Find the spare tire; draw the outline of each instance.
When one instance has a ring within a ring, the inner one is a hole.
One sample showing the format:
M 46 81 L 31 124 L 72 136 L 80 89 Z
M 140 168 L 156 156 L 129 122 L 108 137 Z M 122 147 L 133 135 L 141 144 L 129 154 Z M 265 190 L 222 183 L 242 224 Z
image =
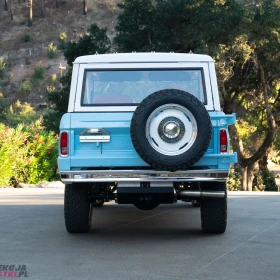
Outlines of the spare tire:
M 212 136 L 212 124 L 208 113 L 204 105 L 195 97 L 189 93 L 181 90 L 171 89 L 167 89 L 158 91 L 150 95 L 143 100 L 136 109 L 132 118 L 130 130 L 132 142 L 136 151 L 143 160 L 155 169 L 172 171 L 181 170 L 186 170 L 196 163 L 206 152 Z

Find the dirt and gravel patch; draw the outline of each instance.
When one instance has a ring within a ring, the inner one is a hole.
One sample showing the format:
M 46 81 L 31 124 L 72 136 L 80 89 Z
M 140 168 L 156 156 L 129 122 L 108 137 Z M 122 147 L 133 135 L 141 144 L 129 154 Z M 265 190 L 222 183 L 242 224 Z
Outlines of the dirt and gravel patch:
M 59 34 L 66 32 L 67 36 L 67 40 L 78 40 L 87 30 L 91 24 L 96 23 L 102 28 L 107 28 L 108 32 L 108 36 L 112 39 L 115 31 L 114 30 L 119 12 L 117 5 L 122 0 L 98 0 L 88 1 L 88 13 L 86 16 L 82 15 L 83 0 L 75 0 L 59 1 L 60 4 L 58 10 L 55 6 L 55 0 L 44 0 L 44 18 L 40 17 L 41 1 L 34 1 L 33 10 L 33 26 L 27 27 L 29 9 L 26 2 L 20 1 L 12 1 L 13 21 L 10 17 L 10 11 L 3 11 L 4 0 L 0 0 L 0 56 L 9 61 L 12 66 L 5 72 L 5 77 L 6 81 L 2 84 L 1 92 L 12 102 L 18 100 L 29 103 L 34 107 L 39 104 L 47 102 L 47 92 L 46 87 L 47 79 L 53 74 L 60 75 L 59 68 L 59 64 L 67 65 L 62 52 L 58 50 L 57 56 L 53 59 L 47 58 L 47 47 L 50 43 L 59 44 Z M 40 65 L 47 69 L 44 76 L 44 80 L 34 86 L 29 94 L 25 95 L 21 95 L 18 90 L 21 82 L 25 80 L 31 79 L 35 68 Z M 24 39 L 27 34 L 29 38 L 28 42 Z

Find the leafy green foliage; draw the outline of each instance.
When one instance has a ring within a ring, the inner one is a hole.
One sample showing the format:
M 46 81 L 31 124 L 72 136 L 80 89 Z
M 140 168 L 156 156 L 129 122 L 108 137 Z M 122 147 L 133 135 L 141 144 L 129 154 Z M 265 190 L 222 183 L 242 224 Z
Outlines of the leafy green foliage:
M 49 78 L 48 76 L 47 83 L 48 83 L 46 87 L 48 93 L 51 93 L 55 91 L 57 86 L 58 86 L 57 76 L 56 74 L 52 74 Z
M 7 99 L 7 97 L 6 99 L 1 91 L 0 93 L 0 122 L 4 122 L 6 119 L 6 112 L 7 108 L 9 108 L 10 103 Z
M 264 0 L 257 3 L 248 5 L 244 11 L 244 17 L 242 20 L 242 29 L 239 35 L 235 39 L 234 44 L 226 46 L 219 46 L 224 50 L 218 54 L 218 68 L 220 89 L 224 103 L 224 112 L 229 113 L 236 111 L 238 115 L 240 127 L 249 130 L 245 138 L 240 132 L 232 138 L 239 156 L 240 165 L 247 166 L 252 165 L 268 152 L 275 138 L 278 127 L 277 118 L 277 113 L 280 108 L 280 94 L 279 90 L 280 86 L 280 68 L 278 50 L 280 38 L 279 34 L 280 28 L 280 8 L 276 1 L 270 0 Z
M 275 151 L 275 155 L 272 159 L 272 161 L 276 164 L 280 164 L 280 133 L 279 129 L 276 137 L 276 138 L 274 142 L 273 149 Z
M 57 53 L 57 46 L 56 46 L 52 43 L 50 43 L 47 48 L 47 55 L 49 59 L 51 59 L 55 57 Z
M 230 191 L 240 191 L 241 189 L 241 177 L 240 173 L 235 171 L 236 170 L 231 169 L 230 172 L 229 176 L 227 180 L 227 189 Z
M 242 14 L 242 10 L 238 4 L 234 0 L 216 1 L 212 1 L 192 0 L 187 2 L 183 0 L 159 0 L 155 1 L 149 0 L 126 0 L 118 5 L 123 11 L 119 16 L 116 28 L 117 34 L 114 40 L 117 49 L 124 52 L 139 51 L 168 51 L 183 52 L 196 51 L 206 47 L 204 46 L 223 44 L 231 42 L 233 33 L 237 31 Z
M 69 95 L 71 82 L 72 70 L 72 63 L 78 56 L 95 54 L 96 53 L 105 53 L 109 51 L 111 46 L 110 40 L 106 34 L 106 29 L 99 28 L 96 24 L 92 24 L 89 28 L 87 33 L 76 42 L 69 42 L 65 43 L 64 51 L 64 55 L 66 59 L 69 66 L 69 69 L 65 76 L 61 78 L 62 89 L 58 90 L 49 90 L 48 100 L 51 108 L 44 117 L 43 121 L 44 125 L 48 130 L 59 131 L 59 123 L 61 118 L 63 114 L 67 112 Z
M 256 174 L 254 179 L 253 182 L 253 190 L 256 191 L 278 191 L 278 187 L 277 187 L 274 174 L 268 170 L 264 170 L 263 172 L 260 172 Z
M 32 88 L 32 86 L 30 80 L 22 80 L 20 83 L 18 90 L 18 92 L 22 95 L 27 95 L 31 92 Z
M 76 42 L 67 42 L 65 45 L 64 55 L 66 59 L 69 66 L 71 66 L 74 61 L 78 56 L 87 55 L 92 55 L 98 53 L 102 54 L 107 52 L 110 50 L 111 44 L 109 39 L 107 35 L 106 34 L 107 30 L 105 29 L 99 28 L 96 24 L 92 24 L 89 28 L 87 33 Z
M 61 41 L 65 41 L 67 38 L 67 33 L 66 32 L 62 32 L 59 34 L 59 38 Z
M 4 75 L 5 68 L 7 67 L 7 64 L 5 60 L 1 57 L 0 58 L 0 79 L 3 79 Z
M 2 123 L 7 126 L 15 128 L 19 123 L 26 125 L 30 125 L 32 122 L 36 121 L 39 117 L 36 113 L 32 106 L 29 105 L 31 104 L 25 103 L 21 103 L 19 100 L 12 104 L 11 104 L 7 98 L 0 94 L 0 123 Z
M 59 38 L 60 42 L 58 46 L 59 49 L 64 50 L 65 48 L 66 41 L 67 37 L 67 33 L 66 32 L 62 32 L 59 34 Z
M 59 123 L 62 116 L 65 112 L 67 112 L 70 87 L 71 81 L 72 71 L 69 70 L 66 75 L 61 78 L 62 88 L 62 89 L 49 92 L 48 99 L 49 102 L 52 106 L 44 117 L 43 122 L 45 127 L 49 130 L 50 130 L 54 131 L 58 133 L 59 129 Z
M 117 34 L 114 40 L 115 48 L 119 51 L 129 52 L 134 51 L 162 51 L 187 52 L 206 53 L 215 58 L 222 104 L 225 113 L 237 112 L 238 124 L 230 130 L 234 150 L 238 153 L 239 162 L 241 167 L 251 170 L 255 163 L 268 153 L 275 139 L 280 119 L 277 115 L 280 110 L 280 72 L 279 53 L 280 31 L 280 8 L 277 0 L 267 0 L 251 1 L 245 4 L 232 0 L 219 0 L 215 1 L 203 0 L 192 0 L 188 1 L 180 0 L 139 0 L 125 0 L 118 5 L 122 10 L 116 28 Z M 248 185 L 252 182 L 248 176 Z
M 4 124 L 11 127 L 15 127 L 19 124 L 23 124 L 28 125 L 35 121 L 38 117 L 35 112 L 33 108 L 27 103 L 22 103 L 18 100 L 13 104 L 8 107 L 4 108 L 4 114 L 2 119 L 0 119 Z
M 33 81 L 39 81 L 44 79 L 44 75 L 46 70 L 46 68 L 44 67 L 40 64 L 34 68 Z
M 23 38 L 23 41 L 26 42 L 30 42 L 32 39 L 31 35 L 28 33 L 26 33 Z
M 36 183 L 44 181 L 50 181 L 55 179 L 56 175 L 57 147 L 57 138 L 53 132 L 48 133 L 44 131 L 40 120 L 39 120 L 27 126 L 20 124 L 15 128 L 11 128 L 0 123 L 0 160 L 1 164 L 0 173 L 0 185 L 2 186 L 15 185 L 20 182 L 29 183 Z

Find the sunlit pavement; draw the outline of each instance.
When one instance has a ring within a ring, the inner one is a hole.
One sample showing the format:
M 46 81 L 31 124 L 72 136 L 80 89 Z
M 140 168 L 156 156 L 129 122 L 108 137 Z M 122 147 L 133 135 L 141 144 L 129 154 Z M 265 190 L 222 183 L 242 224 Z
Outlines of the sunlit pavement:
M 28 279 L 107 279 L 184 279 L 269 280 L 276 280 L 280 278 L 280 193 L 246 193 L 230 192 L 229 197 L 229 218 L 227 232 L 222 235 L 207 235 L 200 230 L 200 209 L 192 207 L 190 203 L 179 203 L 172 205 L 163 205 L 151 211 L 141 211 L 130 205 L 117 205 L 113 203 L 106 203 L 104 207 L 94 209 L 92 230 L 89 234 L 70 235 L 65 231 L 63 213 L 63 189 L 0 189 L 0 278 L 4 279 L 4 271 L 8 275 L 9 265 L 14 265 L 14 275 L 28 276 Z

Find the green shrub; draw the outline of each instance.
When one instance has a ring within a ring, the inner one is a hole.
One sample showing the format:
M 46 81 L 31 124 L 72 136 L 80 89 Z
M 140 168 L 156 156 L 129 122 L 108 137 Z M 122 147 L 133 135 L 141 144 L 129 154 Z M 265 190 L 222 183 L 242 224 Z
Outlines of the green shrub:
M 59 85 L 58 78 L 57 80 L 57 76 L 55 73 L 53 74 L 52 75 L 48 77 L 47 82 L 47 84 L 46 89 L 48 93 L 51 93 L 55 91 L 57 86 Z
M 27 103 L 21 103 L 19 100 L 3 110 L 4 111 L 5 119 L 0 122 L 2 122 L 6 125 L 10 127 L 15 127 L 20 123 L 27 125 L 28 125 L 35 121 L 38 117 L 34 109 Z
M 253 191 L 264 191 L 265 189 L 265 185 L 263 184 L 263 180 L 262 173 L 260 172 L 256 174 L 255 175 L 253 180 L 253 184 L 252 187 Z
M 0 89 L 0 123 L 6 120 L 6 110 L 9 106 L 10 104 L 9 100 L 5 97 L 1 91 L 1 87 Z M 0 169 L 1 167 L 1 162 L 0 164 Z
M 61 32 L 59 36 L 59 38 L 61 41 L 65 41 L 67 38 L 67 33 L 65 32 Z
M 24 36 L 23 40 L 25 41 L 23 42 L 30 42 L 32 39 L 31 35 L 28 33 L 27 32 Z
M 43 65 L 39 65 L 34 68 L 34 73 L 33 78 L 35 81 L 39 81 L 44 79 L 44 75 L 46 70 L 45 67 L 41 66 Z
M 9 72 L 9 75 L 8 78 L 10 84 L 13 80 L 14 78 L 14 73 L 13 72 Z
M 31 92 L 32 88 L 30 80 L 25 80 L 21 81 L 21 82 L 19 86 L 19 89 L 18 90 L 20 94 L 25 95 L 29 94 Z
M 56 179 L 57 155 L 57 138 L 53 132 L 46 132 L 41 125 L 41 119 L 27 126 L 20 124 L 15 128 L 11 128 L 0 123 L 0 160 L 1 164 L 0 173 L 0 186 L 4 186 L 15 185 L 20 182 L 35 184 L 44 181 L 50 181 Z
M 253 190 L 256 191 L 278 191 L 278 187 L 277 187 L 274 174 L 267 169 L 268 170 L 265 170 L 256 174 L 254 179 L 253 182 Z
M 52 43 L 51 42 L 48 46 L 47 51 L 48 58 L 51 59 L 55 57 L 57 52 L 57 47 Z
M 64 50 L 66 46 L 66 42 L 67 36 L 66 32 L 61 32 L 59 36 L 60 44 L 59 42 L 58 48 L 62 50 Z
M 50 93 L 54 92 L 56 89 L 57 88 L 53 85 L 48 85 L 46 88 L 47 92 Z
M 0 79 L 3 79 L 4 75 L 5 68 L 7 67 L 7 64 L 1 56 L 0 58 Z
M 241 176 L 239 172 L 234 171 L 234 169 L 231 169 L 230 172 L 229 176 L 227 180 L 227 189 L 230 191 L 240 191 L 242 190 L 241 181 Z

